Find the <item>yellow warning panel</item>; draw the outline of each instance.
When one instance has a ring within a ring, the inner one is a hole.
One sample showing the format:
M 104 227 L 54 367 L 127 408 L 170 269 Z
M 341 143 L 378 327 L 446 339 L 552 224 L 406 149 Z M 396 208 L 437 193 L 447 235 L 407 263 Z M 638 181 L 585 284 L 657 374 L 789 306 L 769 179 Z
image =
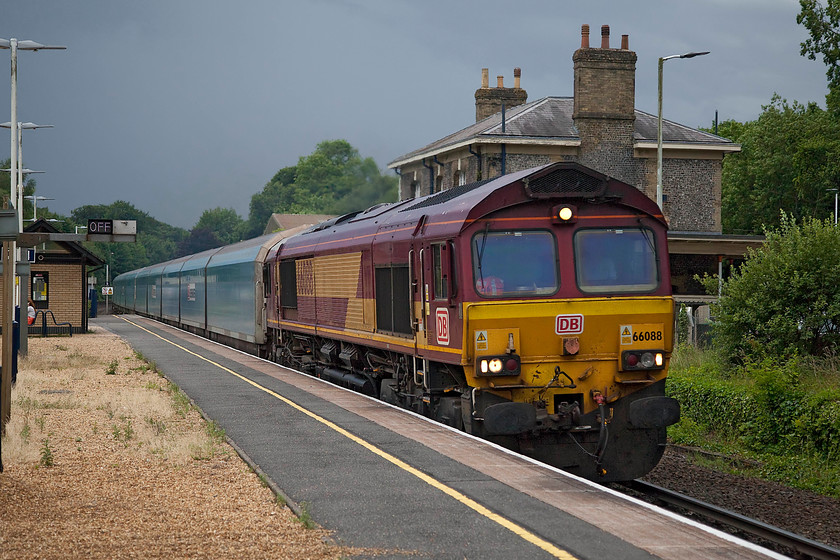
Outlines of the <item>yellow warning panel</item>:
M 475 348 L 477 352 L 483 352 L 487 351 L 488 347 L 488 335 L 486 330 L 481 330 L 479 331 L 475 331 Z
M 619 325 L 620 344 L 623 346 L 630 346 L 638 348 L 659 348 L 664 347 L 665 341 L 665 333 L 662 322 L 655 324 L 641 324 Z
M 475 351 L 476 355 L 487 354 L 503 354 L 511 347 L 518 352 L 521 352 L 519 330 L 518 328 L 509 328 L 507 329 L 494 329 L 478 330 L 474 331 Z

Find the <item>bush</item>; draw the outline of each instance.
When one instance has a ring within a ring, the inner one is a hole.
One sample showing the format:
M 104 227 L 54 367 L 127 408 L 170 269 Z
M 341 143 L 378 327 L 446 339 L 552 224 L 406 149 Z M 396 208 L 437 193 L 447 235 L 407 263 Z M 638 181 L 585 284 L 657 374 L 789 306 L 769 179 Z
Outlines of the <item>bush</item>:
M 767 356 L 786 358 L 809 355 L 820 356 L 840 343 L 840 230 L 829 221 L 806 219 L 801 226 L 782 212 L 781 225 L 777 231 L 766 231 L 767 242 L 762 248 L 750 252 L 746 261 L 723 284 L 721 298 L 711 307 L 715 320 L 713 327 L 715 342 L 734 360 L 748 358 L 758 361 Z M 706 276 L 701 280 L 711 293 L 717 291 L 718 283 L 715 277 Z

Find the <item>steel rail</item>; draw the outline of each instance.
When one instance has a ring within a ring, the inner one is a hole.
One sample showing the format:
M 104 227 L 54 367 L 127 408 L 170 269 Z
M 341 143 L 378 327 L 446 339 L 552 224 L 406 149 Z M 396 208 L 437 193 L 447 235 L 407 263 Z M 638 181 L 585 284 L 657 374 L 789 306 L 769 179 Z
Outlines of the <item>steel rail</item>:
M 736 528 L 748 534 L 788 548 L 812 558 L 820 560 L 840 560 L 840 550 L 785 530 L 739 514 L 664 488 L 638 480 L 622 483 L 622 485 L 645 495 L 692 512 L 730 527 Z

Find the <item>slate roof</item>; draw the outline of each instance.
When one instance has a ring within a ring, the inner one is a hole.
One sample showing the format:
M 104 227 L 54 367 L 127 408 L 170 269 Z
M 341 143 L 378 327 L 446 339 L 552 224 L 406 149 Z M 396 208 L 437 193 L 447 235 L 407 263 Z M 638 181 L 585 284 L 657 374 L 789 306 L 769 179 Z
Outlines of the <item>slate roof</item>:
M 461 145 L 487 143 L 524 143 L 578 146 L 580 139 L 572 117 L 574 101 L 573 97 L 545 97 L 507 110 L 505 117 L 505 133 L 501 129 L 501 111 L 463 129 L 395 159 L 387 165 L 390 169 L 407 163 L 448 151 Z M 726 151 L 737 151 L 740 146 L 727 139 L 663 119 L 663 144 L 675 144 L 716 147 Z M 657 116 L 635 110 L 635 143 L 657 143 Z

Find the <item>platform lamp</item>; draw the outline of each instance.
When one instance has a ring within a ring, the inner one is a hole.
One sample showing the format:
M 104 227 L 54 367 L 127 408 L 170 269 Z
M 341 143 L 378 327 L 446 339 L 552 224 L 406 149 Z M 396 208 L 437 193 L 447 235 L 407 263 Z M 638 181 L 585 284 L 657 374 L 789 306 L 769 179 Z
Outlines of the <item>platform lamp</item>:
M 663 67 L 666 60 L 677 58 L 691 58 L 704 55 L 709 54 L 709 50 L 704 52 L 691 52 L 679 55 L 671 55 L 664 57 L 658 58 L 658 110 L 657 133 L 657 172 L 656 201 L 661 211 L 663 205 L 662 166 L 663 153 L 662 142 L 662 121 L 663 79 Z
M 11 147 L 10 200 L 14 204 L 16 199 L 15 186 L 17 175 L 18 160 L 17 150 L 18 146 L 17 115 L 17 58 L 18 50 L 64 50 L 65 46 L 50 46 L 28 40 L 20 41 L 16 38 L 6 39 L 0 38 L 0 49 L 9 49 L 11 64 L 11 94 L 10 98 L 11 106 Z M 16 241 L 3 241 L 4 254 L 3 258 L 4 272 L 4 311 L 1 323 L 3 333 L 11 333 L 14 319 L 15 261 L 13 255 L 17 252 Z M 4 434 L 6 424 L 11 414 L 11 383 L 13 343 L 12 336 L 4 336 L 2 342 L 2 369 L 0 375 L 0 434 Z M 0 468 L 3 460 L 0 456 Z
M 28 195 L 23 198 L 32 201 L 33 205 L 33 215 L 32 222 L 37 221 L 37 205 L 38 201 L 50 200 L 54 200 L 53 198 L 41 196 L 32 195 Z
M 10 196 L 15 207 L 19 209 L 19 227 L 22 232 L 23 217 L 22 212 L 23 188 L 23 176 L 25 172 L 23 168 L 22 143 L 22 131 L 25 129 L 32 130 L 42 128 L 53 128 L 53 125 L 42 125 L 30 122 L 22 123 L 18 122 L 16 127 L 17 131 L 17 179 L 15 192 L 15 196 Z M 10 121 L 4 123 L 0 123 L 0 127 L 5 128 L 12 128 Z M 33 174 L 33 171 L 28 172 Z

